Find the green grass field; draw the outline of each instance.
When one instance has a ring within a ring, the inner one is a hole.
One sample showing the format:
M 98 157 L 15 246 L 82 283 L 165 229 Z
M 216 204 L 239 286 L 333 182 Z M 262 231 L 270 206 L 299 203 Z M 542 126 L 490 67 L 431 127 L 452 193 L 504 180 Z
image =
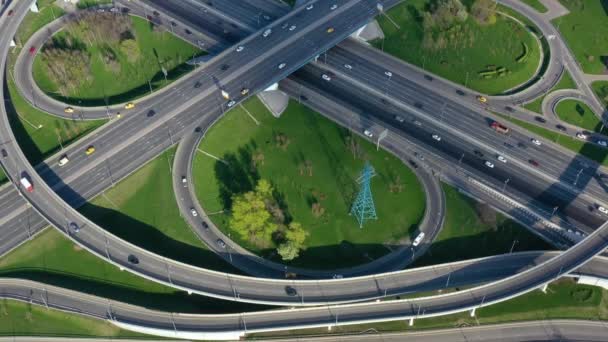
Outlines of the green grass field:
M 297 336 L 301 338 L 306 335 L 331 334 L 358 333 L 372 329 L 379 332 L 387 332 L 410 331 L 457 327 L 509 322 L 522 321 L 556 319 L 573 319 L 604 320 L 608 319 L 607 310 L 608 291 L 598 287 L 576 284 L 571 280 L 565 279 L 550 284 L 546 293 L 536 290 L 508 301 L 476 310 L 476 316 L 471 318 L 469 312 L 431 318 L 415 320 L 414 325 L 409 327 L 409 321 L 399 321 L 358 325 L 332 327 L 332 331 L 328 332 L 326 328 L 321 329 L 296 330 L 285 332 L 255 334 L 251 337 L 292 337 Z
M 573 138 L 524 121 L 497 114 L 501 116 L 506 120 L 510 121 L 524 128 L 533 133 L 550 140 L 576 153 L 578 153 L 605 166 L 608 166 L 608 151 L 594 144 L 581 141 Z
M 143 248 L 176 260 L 203 267 L 229 272 L 238 272 L 206 248 L 180 215 L 172 187 L 170 167 L 172 167 L 175 148 L 171 148 L 144 166 L 136 172 L 118 184 L 79 209 L 83 214 L 114 234 Z
M 591 86 L 593 90 L 600 100 L 604 105 L 604 106 L 608 107 L 608 81 L 596 81 L 591 84 Z
M 443 189 L 446 199 L 446 217 L 442 230 L 425 255 L 415 262 L 415 267 L 423 266 L 507 253 L 508 253 L 516 240 L 513 251 L 542 250 L 554 249 L 523 226 L 499 213 L 482 217 L 481 212 L 494 212 L 478 202 L 461 193 L 454 187 L 444 184 Z
M 608 13 L 608 5 L 605 0 L 559 0 L 563 5 L 569 9 L 571 13 L 565 16 L 554 19 L 553 24 L 562 34 L 570 48 L 573 52 L 575 57 L 585 73 L 596 74 L 604 73 L 608 68 L 608 57 L 606 57 L 608 49 L 608 25 L 606 25 L 606 20 Z
M 385 40 L 378 40 L 371 42 L 374 46 L 407 62 L 416 65 L 440 76 L 480 92 L 490 94 L 498 94 L 524 83 L 533 76 L 540 62 L 540 48 L 531 33 L 511 19 L 499 15 L 496 24 L 484 26 L 477 24 L 471 16 L 462 26 L 462 32 L 466 32 L 463 37 L 455 36 L 449 39 L 446 46 L 436 51 L 426 50 L 422 47 L 423 35 L 422 23 L 420 17 L 429 0 L 412 0 L 397 6 L 388 11 L 388 15 L 401 26 L 399 30 L 384 16 L 380 16 L 378 20 L 386 36 Z M 504 67 L 511 71 L 504 76 L 485 79 L 477 75 L 489 66 Z M 529 49 L 528 56 L 525 62 L 517 64 L 516 60 L 523 52 L 524 43 Z
M 84 121 L 63 119 L 50 115 L 31 106 L 20 94 L 12 78 L 7 76 L 7 81 L 10 98 L 10 101 L 5 102 L 7 111 L 12 129 L 21 148 L 32 164 L 35 165 L 41 162 L 47 157 L 73 142 L 104 124 L 107 120 Z M 9 60 L 9 68 L 12 68 L 13 62 Z
M 558 83 L 552 88 L 547 92 L 547 94 L 557 90 L 566 89 L 575 89 L 577 88 L 576 84 L 567 70 L 564 71 Z M 545 94 L 531 102 L 524 104 L 524 108 L 542 114 L 542 102 L 546 96 Z
M 252 181 L 260 177 L 271 181 L 285 203 L 286 213 L 310 232 L 305 249 L 291 265 L 321 268 L 333 268 L 360 264 L 388 253 L 389 247 L 396 245 L 413 234 L 424 213 L 424 193 L 414 174 L 402 162 L 383 150 L 376 152 L 374 146 L 357 137 L 364 156 L 369 159 L 377 173 L 372 182 L 372 190 L 379 220 L 369 222 L 360 230 L 355 219 L 348 214 L 358 188 L 355 182 L 363 168 L 364 160 L 359 157 L 355 159 L 345 145 L 349 135 L 348 131 L 301 105 L 291 102 L 287 110 L 280 119 L 274 118 L 256 98 L 247 102 L 245 106 L 260 122 L 258 127 L 242 108 L 233 109 L 209 131 L 199 148 L 228 162 L 225 164 L 200 153 L 195 158 L 193 168 L 197 195 L 208 214 L 229 208 L 229 194 L 242 192 L 250 189 Z M 228 214 L 211 215 L 213 222 L 243 246 L 268 258 L 273 258 L 274 245 L 256 246 L 232 233 L 227 222 Z M 282 133 L 291 141 L 285 150 L 276 145 L 274 136 Z M 264 155 L 264 162 L 255 169 L 251 167 L 251 155 L 259 151 Z M 325 214 L 317 218 L 312 213 L 311 204 L 318 200 L 325 209 Z M 403 186 L 403 192 L 389 192 L 389 184 L 398 180 Z M 310 160 L 312 165 L 312 177 L 306 169 L 302 174 L 299 168 L 305 160 Z
M 549 10 L 538 0 L 523 0 L 523 2 L 527 4 L 541 13 L 545 13 Z
M 28 13 L 22 22 L 19 28 L 16 36 L 20 44 L 24 44 L 31 36 L 41 28 L 55 19 L 63 15 L 64 13 L 62 9 L 53 4 L 55 0 L 38 0 L 37 3 L 39 9 L 39 13 L 29 12 Z
M 126 338 L 149 339 L 153 336 L 144 335 L 129 331 L 120 329 L 108 322 L 74 314 L 70 314 L 54 309 L 48 310 L 43 307 L 13 300 L 0 300 L 0 313 L 2 317 L 2 324 L 0 324 L 0 336 L 16 336 L 67 337 L 74 338 L 78 337 L 97 338 Z
M 161 88 L 193 69 L 190 65 L 185 64 L 191 57 L 206 54 L 182 39 L 174 36 L 169 32 L 156 32 L 146 20 L 136 17 L 130 17 L 134 34 L 141 53 L 140 58 L 134 62 L 130 62 L 118 46 L 118 43 L 108 45 L 101 42 L 85 46 L 91 57 L 90 65 L 92 78 L 90 82 L 83 81 L 77 89 L 64 96 L 58 92 L 58 86 L 50 78 L 47 72 L 49 67 L 47 62 L 40 53 L 35 58 L 33 70 L 34 79 L 39 87 L 48 94 L 60 100 L 74 104 L 91 105 L 101 105 L 126 102 L 150 93 L 150 87 L 154 90 Z M 109 48 L 116 53 L 120 68 L 119 72 L 113 72 L 106 67 L 102 57 L 102 51 Z M 79 41 L 84 41 L 82 37 L 62 30 L 54 36 L 61 39 L 70 36 Z M 167 82 L 162 71 L 163 66 L 168 72 Z
M 561 120 L 568 123 L 590 131 L 606 134 L 606 127 L 601 133 L 602 124 L 595 114 L 586 104 L 576 100 L 570 99 L 565 99 L 567 100 L 560 101 L 556 107 L 556 113 Z

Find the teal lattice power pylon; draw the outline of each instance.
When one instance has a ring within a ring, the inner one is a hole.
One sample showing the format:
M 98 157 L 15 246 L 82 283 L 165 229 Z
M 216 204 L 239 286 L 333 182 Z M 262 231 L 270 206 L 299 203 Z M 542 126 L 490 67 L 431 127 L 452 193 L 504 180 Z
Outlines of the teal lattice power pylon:
M 360 189 L 355 201 L 352 206 L 350 214 L 355 216 L 355 217 L 359 223 L 360 228 L 362 228 L 365 221 L 373 219 L 377 219 L 376 212 L 371 190 L 371 178 L 375 175 L 375 171 L 369 162 L 367 162 L 360 176 L 357 181 L 360 185 Z

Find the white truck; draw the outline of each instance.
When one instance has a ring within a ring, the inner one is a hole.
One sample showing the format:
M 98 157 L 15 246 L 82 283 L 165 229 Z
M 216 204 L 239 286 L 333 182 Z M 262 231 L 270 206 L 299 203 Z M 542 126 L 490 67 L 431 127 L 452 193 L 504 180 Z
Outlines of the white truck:
M 33 192 L 33 186 L 30 181 L 29 181 L 27 177 L 23 176 L 25 177 L 21 177 L 20 182 L 23 187 L 29 192 Z

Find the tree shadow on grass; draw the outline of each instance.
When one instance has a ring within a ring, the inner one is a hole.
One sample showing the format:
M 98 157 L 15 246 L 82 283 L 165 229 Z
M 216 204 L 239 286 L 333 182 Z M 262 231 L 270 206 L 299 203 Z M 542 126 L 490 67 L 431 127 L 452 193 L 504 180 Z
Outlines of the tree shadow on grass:
M 251 166 L 252 154 L 251 149 L 246 147 L 240 147 L 236 153 L 227 153 L 221 157 L 222 161 L 216 161 L 214 166 L 215 176 L 218 182 L 220 200 L 223 208 L 231 208 L 232 204 L 232 195 L 239 194 L 253 190 L 260 176 L 256 169 Z
M 142 248 L 172 259 L 196 266 L 202 267 L 214 270 L 239 274 L 243 273 L 222 260 L 214 253 L 206 249 L 176 240 L 160 231 L 156 228 L 133 218 L 118 211 L 86 203 L 79 210 L 84 215 L 101 226 L 109 232 L 121 238 Z

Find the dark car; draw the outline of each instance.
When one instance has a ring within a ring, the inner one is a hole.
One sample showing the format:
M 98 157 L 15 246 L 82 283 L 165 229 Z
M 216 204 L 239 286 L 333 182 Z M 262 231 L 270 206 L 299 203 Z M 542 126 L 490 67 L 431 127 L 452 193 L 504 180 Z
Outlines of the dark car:
M 297 291 L 294 287 L 290 286 L 285 286 L 285 291 L 288 296 L 293 297 L 297 296 Z
M 465 96 L 465 92 L 459 89 L 458 90 L 457 88 L 456 93 L 461 96 Z
M 427 81 L 433 81 L 433 77 L 429 75 L 425 74 L 424 77 Z
M 506 105 L 505 110 L 509 112 L 514 112 L 514 109 L 512 107 L 508 106 L 507 107 Z
M 419 102 L 415 102 L 414 105 L 416 108 L 421 109 L 423 108 L 423 104 Z
M 170 22 L 171 26 L 176 27 L 177 25 L 177 23 L 173 21 Z
M 514 146 L 506 142 L 504 144 L 505 147 L 509 148 L 513 148 Z
M 226 244 L 225 243 L 222 239 L 219 239 L 215 242 L 219 245 L 218 246 L 225 249 L 226 248 Z
M 202 85 L 203 84 L 199 81 L 198 81 L 194 84 L 194 88 L 200 88 Z
M 12 16 L 14 12 L 13 10 L 9 10 L 7 16 Z
M 194 131 L 196 133 L 200 133 L 202 132 L 202 128 L 199 126 L 197 126 Z
M 154 16 L 158 16 L 161 14 L 159 12 L 155 11 L 153 11 Z
M 536 116 L 535 119 L 538 122 L 542 123 L 546 123 L 546 119 L 542 118 L 543 117 Z
M 153 110 L 149 110 L 147 113 L 147 117 L 152 117 L 157 113 Z
M 130 254 L 128 257 L 128 262 L 135 265 L 139 264 L 139 259 L 134 255 Z
M 2 149 L 1 152 L 3 158 L 9 157 L 8 156 L 8 154 L 6 150 L 4 149 Z
M 413 160 L 409 160 L 410 165 L 414 168 L 416 168 L 414 169 L 418 168 L 418 164 L 414 161 Z
M 556 128 L 560 130 L 560 131 L 564 131 L 565 132 L 567 130 L 566 127 L 560 124 L 556 125 Z
M 189 35 L 193 33 L 188 29 L 185 29 L 184 32 Z
M 202 221 L 202 226 L 205 230 L 209 230 L 209 226 L 207 222 L 206 221 Z
M 484 156 L 484 154 L 482 152 L 478 150 L 474 150 L 474 154 L 479 157 L 480 157 L 480 158 Z
M 529 162 L 530 164 L 536 167 L 540 166 L 538 165 L 540 164 L 536 161 L 532 159 L 530 159 Z
M 224 64 L 221 66 L 221 70 L 224 71 L 225 71 L 229 69 L 229 65 L 225 64 Z

